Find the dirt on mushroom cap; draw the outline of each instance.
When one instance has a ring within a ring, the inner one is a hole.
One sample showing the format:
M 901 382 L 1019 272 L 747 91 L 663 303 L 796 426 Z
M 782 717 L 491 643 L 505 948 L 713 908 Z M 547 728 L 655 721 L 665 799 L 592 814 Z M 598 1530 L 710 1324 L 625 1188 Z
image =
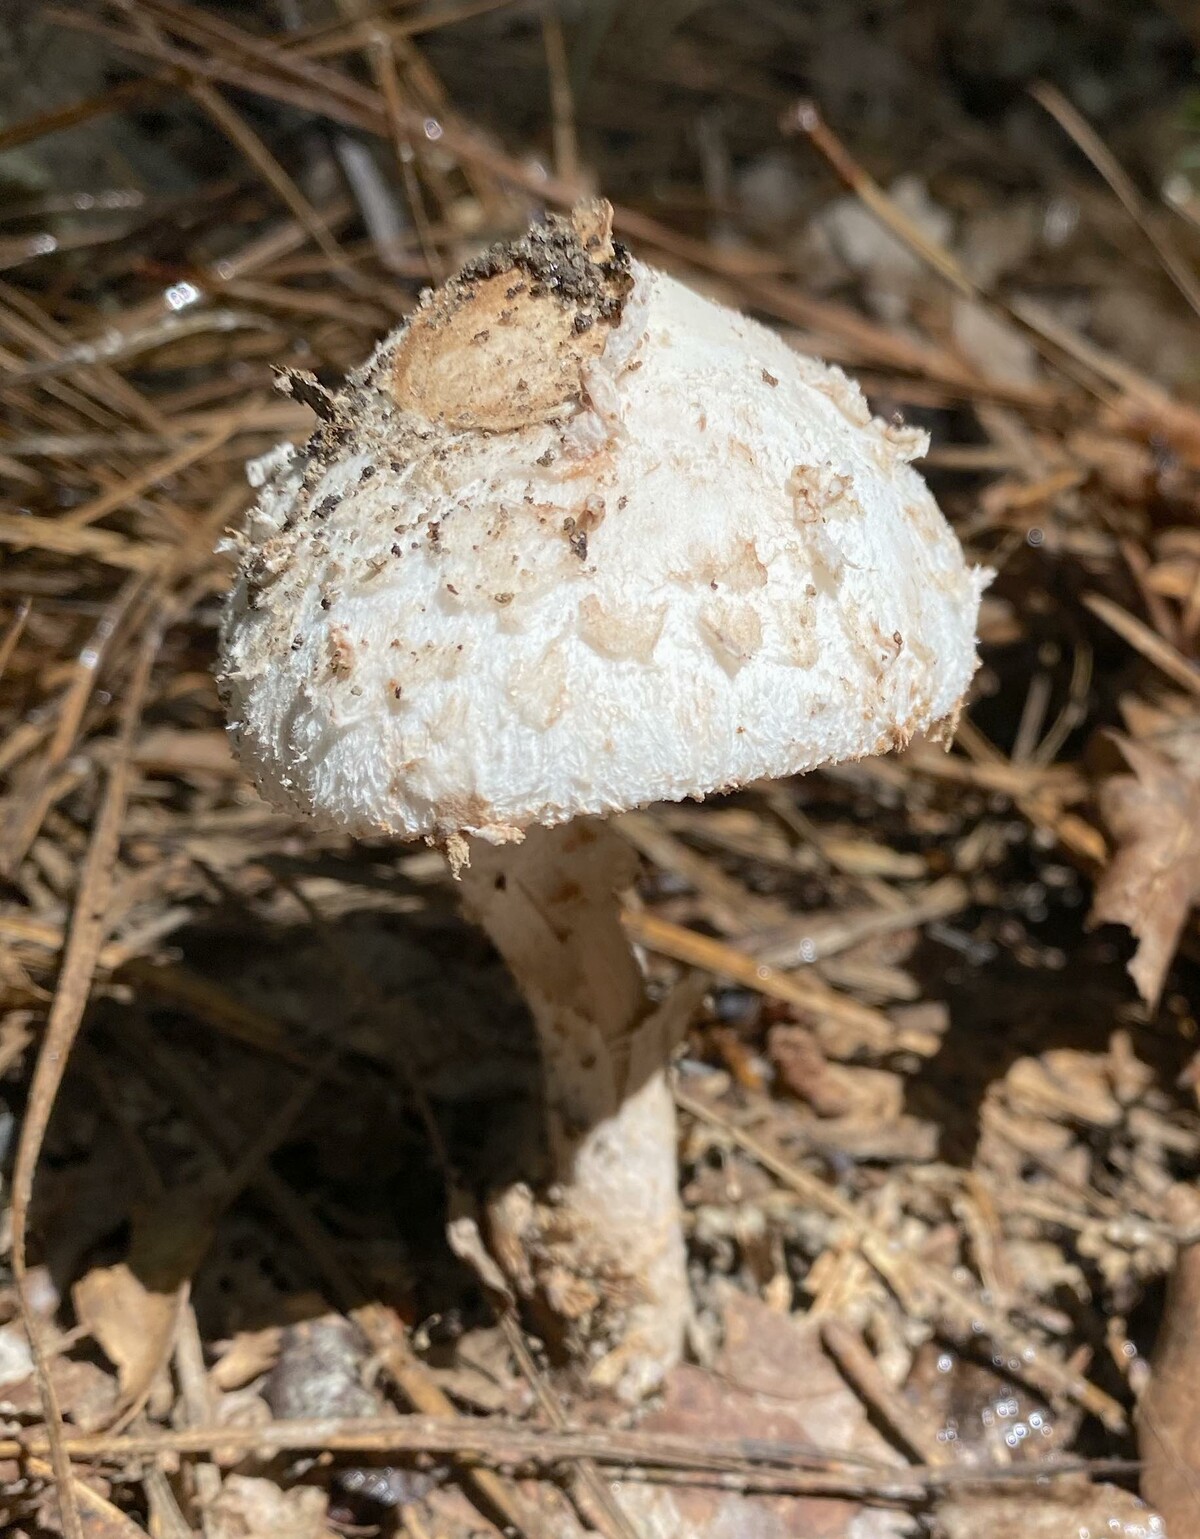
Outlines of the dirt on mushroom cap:
M 252 518 L 225 632 L 226 683 L 241 753 L 268 796 L 358 832 L 516 837 L 525 826 L 690 795 L 885 750 L 953 715 L 974 669 L 974 623 L 984 574 L 969 572 L 956 541 L 909 460 L 924 446 L 921 435 L 873 420 L 858 388 L 839 371 L 794 353 L 778 337 L 610 248 L 605 222 L 594 214 L 493 250 L 427 301 L 349 382 L 306 451 L 276 468 Z
M 572 220 L 552 218 L 517 240 L 498 244 L 473 260 L 440 289 L 427 292 L 394 351 L 391 386 L 400 405 L 454 430 L 503 431 L 541 420 L 580 394 L 583 364 L 600 356 L 632 286 L 629 253 L 611 240 L 611 208 L 599 202 L 580 206 Z

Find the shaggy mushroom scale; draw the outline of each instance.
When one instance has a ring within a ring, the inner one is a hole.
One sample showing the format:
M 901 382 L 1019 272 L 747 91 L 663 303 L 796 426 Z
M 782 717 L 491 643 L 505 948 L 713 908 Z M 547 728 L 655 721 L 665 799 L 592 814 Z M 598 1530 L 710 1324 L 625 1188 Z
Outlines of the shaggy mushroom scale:
M 464 879 L 466 909 L 486 928 L 525 992 L 542 1042 L 553 1180 L 500 1195 L 491 1208 L 495 1252 L 548 1331 L 601 1381 L 633 1399 L 656 1385 L 679 1353 L 689 1310 L 677 1194 L 674 1120 L 659 1041 L 669 1034 L 647 1004 L 637 963 L 621 933 L 616 892 L 632 879 L 632 860 L 604 817 L 657 800 L 690 797 L 884 751 L 951 726 L 976 665 L 974 631 L 985 572 L 972 569 L 911 461 L 924 450 L 924 434 L 879 422 L 842 372 L 794 352 L 773 333 L 633 260 L 610 236 L 606 205 L 590 205 L 486 253 L 423 303 L 336 394 L 293 380 L 323 419 L 305 449 L 281 448 L 258 472 L 263 489 L 239 543 L 240 568 L 224 625 L 222 679 L 238 753 L 268 800 L 356 834 L 439 841 Z

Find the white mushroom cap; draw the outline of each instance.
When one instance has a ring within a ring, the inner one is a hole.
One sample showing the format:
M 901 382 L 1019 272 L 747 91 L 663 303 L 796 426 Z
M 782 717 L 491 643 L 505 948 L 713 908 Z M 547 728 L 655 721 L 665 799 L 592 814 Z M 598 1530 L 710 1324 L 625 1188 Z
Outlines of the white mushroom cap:
M 884 751 L 954 716 L 976 666 L 974 625 L 987 572 L 967 568 L 959 545 L 910 460 L 924 451 L 924 434 L 873 420 L 859 389 L 838 370 L 796 353 L 770 331 L 632 260 L 610 243 L 602 209 L 497 249 L 430 297 L 335 397 L 301 381 L 295 387 L 325 418 L 304 451 L 277 451 L 249 525 L 224 630 L 223 681 L 239 754 L 267 798 L 361 835 L 516 838 L 524 828 L 704 793 Z

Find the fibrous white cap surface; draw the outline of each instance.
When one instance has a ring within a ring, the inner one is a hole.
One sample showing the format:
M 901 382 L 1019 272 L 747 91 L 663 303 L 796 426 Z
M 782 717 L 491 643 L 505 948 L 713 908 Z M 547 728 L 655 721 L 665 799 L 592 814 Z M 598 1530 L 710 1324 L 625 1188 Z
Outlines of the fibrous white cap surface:
M 304 451 L 276 453 L 247 529 L 224 628 L 222 678 L 238 753 L 267 799 L 359 834 L 515 837 L 526 827 L 704 793 L 884 751 L 954 716 L 975 667 L 975 624 L 986 573 L 968 568 L 958 543 L 910 460 L 923 449 L 923 434 L 873 420 L 858 388 L 838 370 L 798 354 L 760 325 L 631 260 L 594 233 L 586 245 L 564 223 L 497 254 L 427 302 L 321 410 L 326 419 Z

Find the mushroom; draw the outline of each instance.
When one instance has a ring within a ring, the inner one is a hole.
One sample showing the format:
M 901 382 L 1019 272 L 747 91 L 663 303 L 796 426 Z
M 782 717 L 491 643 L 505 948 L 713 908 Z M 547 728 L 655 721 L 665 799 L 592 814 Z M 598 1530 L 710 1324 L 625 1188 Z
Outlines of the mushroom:
M 222 682 L 238 754 L 268 800 L 356 835 L 437 841 L 461 878 L 466 909 L 486 930 L 524 992 L 541 1042 L 551 1171 L 547 1183 L 502 1192 L 489 1207 L 493 1252 L 547 1334 L 587 1369 L 589 1378 L 633 1400 L 653 1389 L 680 1354 L 689 1314 L 672 1098 L 665 1075 L 671 1025 L 651 1008 L 615 895 L 634 879 L 634 860 L 606 817 L 648 803 L 703 795 L 904 746 L 915 732 L 949 733 L 977 663 L 973 638 L 985 572 L 972 569 L 911 461 L 927 447 L 923 432 L 874 420 L 857 385 L 760 326 L 636 261 L 611 235 L 609 206 L 593 202 L 490 250 L 422 302 L 336 394 L 299 375 L 285 382 L 322 419 L 304 449 L 282 448 L 256 469 L 261 495 L 237 544 L 241 562 L 223 626 Z

